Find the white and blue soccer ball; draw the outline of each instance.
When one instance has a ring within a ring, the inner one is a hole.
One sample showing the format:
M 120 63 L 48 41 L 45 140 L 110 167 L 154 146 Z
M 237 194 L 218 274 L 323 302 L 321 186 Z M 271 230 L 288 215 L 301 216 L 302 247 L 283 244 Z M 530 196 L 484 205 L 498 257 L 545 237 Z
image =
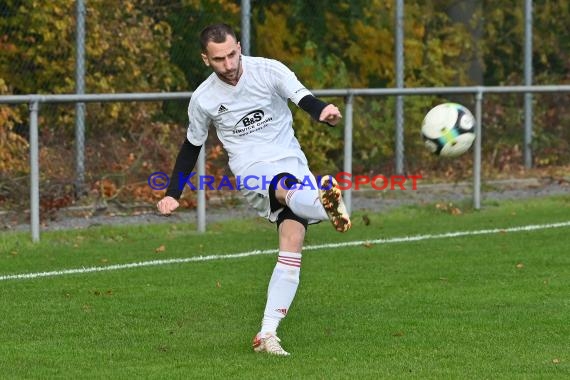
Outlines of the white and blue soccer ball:
M 446 157 L 456 157 L 461 155 L 468 151 L 473 144 L 476 136 L 475 131 L 475 118 L 468 108 L 458 103 L 443 103 L 432 108 L 426 115 L 423 121 L 421 129 L 422 137 L 427 148 L 436 155 Z

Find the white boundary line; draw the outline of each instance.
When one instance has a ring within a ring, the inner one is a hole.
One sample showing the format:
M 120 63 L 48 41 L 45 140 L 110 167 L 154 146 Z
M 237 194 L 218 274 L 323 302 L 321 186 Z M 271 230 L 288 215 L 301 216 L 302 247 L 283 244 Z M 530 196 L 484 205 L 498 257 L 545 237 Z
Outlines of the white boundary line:
M 0 275 L 0 281 L 16 280 L 21 279 L 31 279 L 60 276 L 74 274 L 82 274 L 96 272 L 102 272 L 120 270 L 134 268 L 167 265 L 172 264 L 196 262 L 241 258 L 260 255 L 277 253 L 278 249 L 272 249 L 268 250 L 255 250 L 246 252 L 231 254 L 200 256 L 185 258 L 145 261 L 136 263 L 120 264 L 96 267 L 79 268 L 56 271 Z M 570 221 L 557 223 L 521 226 L 517 227 L 489 229 L 470 231 L 462 231 L 439 234 L 418 235 L 402 237 L 368 240 L 354 241 L 347 242 L 305 246 L 303 251 L 326 249 L 333 249 L 363 245 L 368 244 L 387 244 L 411 242 L 434 239 L 442 239 L 458 237 L 482 235 L 511 232 L 523 232 L 548 229 L 570 227 Z

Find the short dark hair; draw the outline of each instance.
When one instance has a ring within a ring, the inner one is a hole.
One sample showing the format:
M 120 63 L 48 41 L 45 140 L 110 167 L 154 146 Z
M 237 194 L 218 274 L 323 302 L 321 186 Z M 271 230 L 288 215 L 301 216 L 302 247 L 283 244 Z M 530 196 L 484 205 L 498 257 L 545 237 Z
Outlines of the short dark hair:
M 206 27 L 201 31 L 200 36 L 200 43 L 202 52 L 206 52 L 206 49 L 209 42 L 222 43 L 226 41 L 228 35 L 233 37 L 237 41 L 236 35 L 232 27 L 224 23 L 219 23 L 217 24 L 213 24 Z

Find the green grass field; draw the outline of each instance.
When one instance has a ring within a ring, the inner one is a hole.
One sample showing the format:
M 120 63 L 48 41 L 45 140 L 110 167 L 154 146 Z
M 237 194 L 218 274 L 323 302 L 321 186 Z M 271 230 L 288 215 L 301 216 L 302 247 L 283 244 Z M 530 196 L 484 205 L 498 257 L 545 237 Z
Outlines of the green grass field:
M 0 237 L 0 373 L 2 378 L 182 378 L 251 379 L 255 378 L 376 379 L 386 378 L 443 379 L 493 379 L 498 378 L 557 379 L 570 377 L 570 196 L 484 204 L 481 211 L 463 209 L 459 215 L 433 205 L 406 207 L 384 214 L 354 214 L 352 231 L 339 235 L 326 223 L 309 228 L 299 290 L 289 314 L 278 331 L 290 358 L 253 354 L 249 343 L 259 327 L 268 280 L 275 262 L 275 254 L 253 250 L 274 250 L 278 240 L 273 226 L 261 219 L 243 220 L 210 225 L 207 234 L 197 234 L 193 225 L 176 224 L 151 226 L 103 227 L 42 234 L 41 244 L 31 244 L 28 233 L 3 233 Z M 201 261 L 174 262 L 200 256 L 212 256 Z M 444 234 L 460 231 L 473 234 L 452 237 Z M 151 265 L 125 267 L 132 263 L 144 263 L 155 260 Z M 250 252 L 244 257 L 219 256 Z M 14 278 L 19 274 L 37 274 L 28 278 Z M 538 226 L 524 231 L 515 228 L 530 225 Z

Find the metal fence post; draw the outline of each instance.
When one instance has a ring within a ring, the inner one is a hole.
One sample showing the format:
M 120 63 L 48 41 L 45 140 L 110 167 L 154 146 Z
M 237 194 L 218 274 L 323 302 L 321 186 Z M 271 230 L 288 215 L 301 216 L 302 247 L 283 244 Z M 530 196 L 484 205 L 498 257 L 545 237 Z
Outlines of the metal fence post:
M 38 126 L 39 99 L 33 99 L 30 103 L 30 119 L 29 123 L 30 145 L 30 220 L 32 240 L 34 242 L 39 242 L 40 238 L 39 205 L 39 149 Z
M 352 159 L 353 151 L 352 153 L 353 137 L 353 103 L 354 95 L 349 93 L 345 100 L 345 111 L 344 144 L 344 150 L 343 171 L 346 173 L 352 173 Z M 352 209 L 352 189 L 351 187 L 344 191 L 343 197 L 347 211 L 350 216 Z
M 397 0 L 396 7 L 396 23 L 395 46 L 396 88 L 404 88 L 404 13 L 404 0 Z M 404 173 L 404 114 L 403 110 L 404 106 L 404 97 L 401 95 L 396 95 L 396 121 L 395 144 L 395 170 L 396 174 L 401 175 Z
M 474 209 L 479 210 L 481 207 L 481 176 L 482 156 L 481 152 L 482 142 L 482 108 L 483 92 L 481 88 L 479 88 L 476 94 L 476 99 L 475 116 L 476 122 L 475 131 L 476 135 L 475 140 L 473 162 L 473 205 Z
M 525 86 L 531 86 L 533 73 L 532 66 L 532 53 L 533 47 L 532 34 L 532 8 L 533 4 L 532 0 L 525 0 L 525 28 L 524 69 Z M 533 94 L 530 92 L 526 92 L 524 98 L 524 164 L 526 168 L 532 168 L 533 164 L 532 144 L 533 114 L 533 107 L 532 103 L 533 99 Z
M 241 44 L 243 51 L 243 55 L 250 56 L 251 38 L 251 32 L 250 34 L 251 26 L 251 4 L 250 0 L 242 0 L 241 3 Z
M 81 95 L 85 93 L 85 5 L 84 0 L 76 0 L 76 90 L 76 94 Z M 75 104 L 75 112 L 76 166 L 75 191 L 76 196 L 82 196 L 84 189 L 84 184 L 85 166 L 84 162 L 85 130 L 85 103 L 80 102 Z

